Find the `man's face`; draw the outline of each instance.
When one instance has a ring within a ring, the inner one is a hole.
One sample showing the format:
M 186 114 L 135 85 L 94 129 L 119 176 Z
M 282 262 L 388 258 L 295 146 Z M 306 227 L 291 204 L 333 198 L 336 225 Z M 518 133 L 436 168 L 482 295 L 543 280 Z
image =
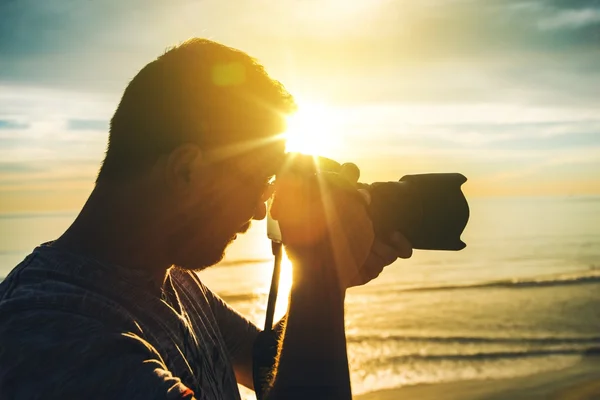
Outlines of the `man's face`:
M 284 153 L 282 145 L 270 145 L 269 148 L 260 149 L 253 152 L 214 163 L 210 163 L 202 168 L 202 179 L 193 188 L 193 201 L 187 202 L 176 232 L 170 237 L 169 244 L 170 255 L 174 264 L 187 269 L 199 270 L 218 263 L 224 256 L 225 248 L 234 241 L 238 234 L 244 233 L 249 229 L 252 219 L 263 219 L 266 215 L 266 202 L 272 193 L 269 182 L 279 168 Z

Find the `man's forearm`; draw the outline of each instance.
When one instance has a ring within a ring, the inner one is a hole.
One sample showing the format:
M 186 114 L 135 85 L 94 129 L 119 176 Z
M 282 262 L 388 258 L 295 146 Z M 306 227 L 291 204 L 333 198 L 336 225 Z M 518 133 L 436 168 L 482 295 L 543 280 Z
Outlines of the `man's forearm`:
M 277 365 L 275 378 L 266 398 L 270 400 L 279 399 L 311 398 L 316 399 L 351 399 L 351 394 L 345 336 L 344 317 L 344 303 L 345 291 L 339 290 L 336 280 L 325 273 L 320 273 L 318 277 L 312 276 L 307 279 L 297 279 L 292 288 L 286 326 Z
M 252 352 L 253 388 L 255 391 L 258 400 L 264 399 L 265 395 L 265 391 L 271 387 L 274 379 L 276 362 L 279 349 L 279 345 L 283 339 L 283 335 L 287 318 L 287 313 L 280 320 L 271 331 L 264 331 L 260 332 L 254 341 Z

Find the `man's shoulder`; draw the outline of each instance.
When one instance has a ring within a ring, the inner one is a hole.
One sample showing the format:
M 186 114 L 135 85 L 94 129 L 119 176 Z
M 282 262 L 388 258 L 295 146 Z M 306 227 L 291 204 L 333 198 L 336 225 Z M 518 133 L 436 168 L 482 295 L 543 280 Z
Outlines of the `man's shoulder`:
M 56 348 L 74 341 L 91 341 L 95 335 L 99 335 L 106 329 L 105 325 L 100 321 L 91 317 L 54 308 L 50 306 L 43 308 L 24 308 L 19 312 L 4 312 L 0 314 L 0 342 L 5 350 L 0 355 L 6 352 L 21 354 L 38 351 L 45 349 Z
M 0 391 L 11 398 L 46 398 L 51 399 L 68 398 L 185 398 L 182 394 L 187 388 L 167 370 L 157 350 L 139 335 L 134 332 L 120 332 L 104 325 L 100 320 L 74 313 L 47 308 L 38 310 L 30 309 L 18 314 L 11 314 L 0 323 Z M 177 393 L 169 397 L 169 390 Z
M 7 334 L 7 329 L 26 331 L 27 329 L 45 331 L 62 327 L 76 329 L 75 325 L 82 327 L 120 325 L 126 324 L 124 328 L 132 326 L 134 319 L 123 302 L 110 295 L 110 282 L 106 282 L 106 291 L 102 291 L 100 284 L 94 282 L 93 276 L 88 277 L 73 272 L 73 267 L 61 269 L 61 260 L 40 252 L 36 249 L 11 271 L 4 281 L 0 283 L 0 334 Z M 84 270 L 85 265 L 79 269 Z
M 0 352 L 0 359 L 10 353 L 14 357 L 27 357 L 34 359 L 45 352 L 58 352 L 63 356 L 77 348 L 79 355 L 88 346 L 108 332 L 122 332 L 133 331 L 137 328 L 133 320 L 125 317 L 123 311 L 114 309 L 97 296 L 73 290 L 48 290 L 24 285 L 16 290 L 12 295 L 0 300 L 0 342 L 6 351 Z M 45 358 L 50 360 L 61 358 L 52 356 Z
M 54 274 L 51 268 L 44 268 L 52 261 L 34 253 L 28 257 L 10 273 L 0 289 L 0 392 L 11 393 L 17 398 L 70 398 L 73 393 L 81 393 L 86 398 L 86 390 L 98 391 L 97 385 L 104 380 L 104 384 L 114 378 L 113 371 L 127 372 L 119 370 L 120 366 L 131 366 L 137 354 L 152 357 L 154 350 L 143 339 L 138 325 L 122 306 L 65 274 Z
M 101 288 L 81 284 L 76 280 L 77 274 L 65 275 L 47 274 L 49 269 L 40 264 L 49 260 L 34 259 L 16 268 L 2 285 L 0 304 L 0 390 L 17 393 L 23 398 L 40 398 L 39 393 L 45 393 L 41 398 L 72 398 L 71 393 L 82 393 L 85 397 L 88 390 L 110 393 L 101 398 L 115 398 L 116 391 L 121 395 L 134 387 L 137 396 L 148 398 L 169 398 L 172 391 L 177 399 L 185 398 L 186 389 L 165 365 L 173 348 L 182 348 L 180 343 L 175 347 L 167 338 L 178 340 L 180 318 L 159 297 L 150 302 L 140 299 L 133 305 L 120 299 L 134 299 L 138 293 L 121 293 L 114 298 L 115 289 L 107 295 L 102 290 L 112 282 L 104 282 Z M 190 296 L 205 296 L 204 287 L 192 272 L 178 270 L 172 272 L 171 277 L 178 293 L 190 307 L 194 304 Z M 185 370 L 177 362 L 168 365 L 173 373 L 179 375 Z M 161 392 L 161 396 L 154 396 L 152 391 Z M 61 393 L 54 397 L 47 393 Z
M 77 365 L 81 367 L 86 361 L 90 362 L 98 356 L 98 351 L 94 349 L 104 335 L 105 327 L 101 322 L 90 317 L 56 309 L 50 305 L 46 307 L 24 307 L 18 312 L 11 312 L 7 309 L 0 313 L 0 366 L 0 386 L 1 390 L 20 392 L 24 388 L 31 385 L 31 381 L 53 380 L 57 382 L 65 378 L 64 371 L 73 372 L 73 366 Z M 17 386 L 13 388 L 6 387 L 12 384 Z

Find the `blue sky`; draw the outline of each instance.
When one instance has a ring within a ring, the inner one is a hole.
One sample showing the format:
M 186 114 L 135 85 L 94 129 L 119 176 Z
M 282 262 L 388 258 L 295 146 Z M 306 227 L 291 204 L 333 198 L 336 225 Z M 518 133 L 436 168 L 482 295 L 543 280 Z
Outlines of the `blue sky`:
M 256 57 L 304 104 L 326 104 L 339 145 L 327 155 L 359 163 L 366 181 L 397 179 L 406 173 L 459 171 L 471 178 L 464 190 L 473 195 L 560 195 L 600 193 L 600 1 L 429 0 L 425 1 L 360 0 L 348 1 L 285 0 L 276 2 L 259 0 L 87 1 L 57 0 L 50 2 L 31 0 L 5 0 L 0 3 L 0 211 L 79 208 L 91 188 L 106 145 L 108 121 L 125 86 L 135 73 L 169 46 L 193 36 L 207 37 L 244 50 Z

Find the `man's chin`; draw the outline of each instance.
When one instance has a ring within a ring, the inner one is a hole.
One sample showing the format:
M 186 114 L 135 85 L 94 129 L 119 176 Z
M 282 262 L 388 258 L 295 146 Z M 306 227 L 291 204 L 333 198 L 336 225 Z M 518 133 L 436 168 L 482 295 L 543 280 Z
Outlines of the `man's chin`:
M 202 260 L 194 262 L 188 262 L 177 265 L 179 268 L 192 271 L 199 272 L 217 264 L 224 259 L 224 252 L 218 256 L 213 257 L 209 258 L 203 258 Z
M 204 251 L 197 257 L 193 260 L 188 261 L 179 265 L 182 268 L 187 270 L 200 271 L 217 264 L 223 260 L 225 256 L 225 251 L 227 247 L 232 243 L 235 238 L 231 238 L 224 247 L 223 245 L 218 249 L 212 249 L 212 251 Z
M 186 260 L 180 260 L 176 265 L 183 269 L 187 270 L 200 271 L 219 263 L 224 259 L 226 250 L 235 240 L 240 232 L 219 243 L 214 242 L 212 243 L 206 243 L 201 247 L 195 248 L 195 254 L 187 254 Z

